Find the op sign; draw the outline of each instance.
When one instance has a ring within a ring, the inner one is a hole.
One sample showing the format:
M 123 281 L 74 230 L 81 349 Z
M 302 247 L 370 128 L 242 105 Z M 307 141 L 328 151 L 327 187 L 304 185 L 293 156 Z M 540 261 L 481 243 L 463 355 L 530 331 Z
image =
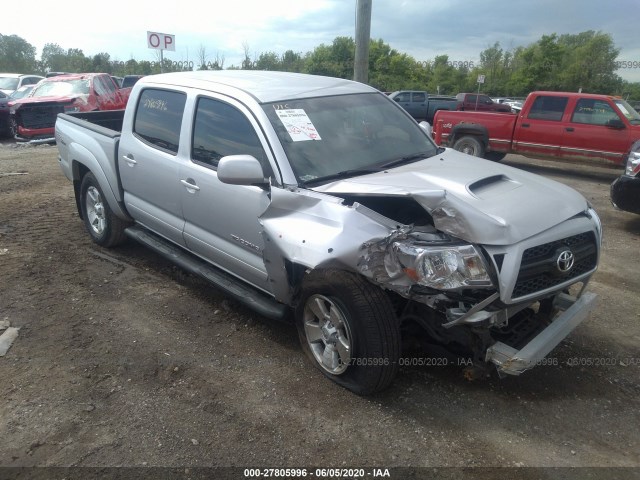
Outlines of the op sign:
M 168 34 L 156 32 L 147 31 L 147 40 L 148 48 L 155 49 L 175 51 L 175 35 Z

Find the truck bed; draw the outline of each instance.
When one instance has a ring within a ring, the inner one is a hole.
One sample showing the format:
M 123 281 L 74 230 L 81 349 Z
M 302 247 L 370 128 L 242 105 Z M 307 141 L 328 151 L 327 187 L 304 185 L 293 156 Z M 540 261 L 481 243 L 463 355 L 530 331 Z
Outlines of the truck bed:
M 119 136 L 122 128 L 125 110 L 105 110 L 103 111 L 79 112 L 63 114 L 66 120 L 70 122 L 91 130 L 97 133 L 111 137 Z
M 434 119 L 434 134 L 437 143 L 446 146 L 452 147 L 457 139 L 469 134 L 483 136 L 488 146 L 488 151 L 503 152 L 507 153 L 511 151 L 514 131 L 518 115 L 494 112 L 442 111 L 438 111 Z
M 115 202 L 119 203 L 123 202 L 123 193 L 117 163 L 119 145 L 125 110 L 112 110 L 107 111 L 76 112 L 58 115 L 55 128 L 61 166 L 64 173 L 71 180 L 73 176 L 74 161 L 81 157 L 84 165 L 96 175 L 104 184 L 111 186 L 111 190 L 103 192 Z M 125 218 L 124 210 L 120 210 L 121 215 Z M 74 185 L 77 189 L 80 185 Z

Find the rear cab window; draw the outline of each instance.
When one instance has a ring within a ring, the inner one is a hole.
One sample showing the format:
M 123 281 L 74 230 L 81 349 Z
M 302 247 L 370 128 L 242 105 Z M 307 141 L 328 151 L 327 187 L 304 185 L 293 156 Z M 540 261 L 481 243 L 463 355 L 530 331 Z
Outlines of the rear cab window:
M 186 98 L 186 94 L 181 92 L 149 88 L 142 91 L 137 103 L 133 129 L 134 136 L 149 145 L 176 156 L 178 150 L 181 127 Z
M 549 96 L 541 95 L 536 98 L 528 114 L 527 118 L 532 119 L 554 121 L 561 121 L 568 102 L 568 97 L 556 96 Z

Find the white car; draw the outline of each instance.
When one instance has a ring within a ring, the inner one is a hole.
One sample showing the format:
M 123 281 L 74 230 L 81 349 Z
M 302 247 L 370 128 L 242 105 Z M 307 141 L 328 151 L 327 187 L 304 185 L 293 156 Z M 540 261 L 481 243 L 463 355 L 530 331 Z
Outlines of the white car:
M 44 77 L 36 75 L 28 75 L 12 73 L 0 73 L 0 90 L 7 95 L 9 95 L 16 90 L 25 85 L 34 85 L 44 78 Z

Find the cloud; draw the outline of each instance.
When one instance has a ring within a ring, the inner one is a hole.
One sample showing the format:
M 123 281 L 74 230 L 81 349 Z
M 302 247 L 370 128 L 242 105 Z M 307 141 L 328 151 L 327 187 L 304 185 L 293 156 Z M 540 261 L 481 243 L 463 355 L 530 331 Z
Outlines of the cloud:
M 268 51 L 282 53 L 288 49 L 306 54 L 322 43 L 330 44 L 336 36 L 354 36 L 356 0 L 317 0 L 305 2 L 298 0 L 239 0 L 204 3 L 188 0 L 168 4 L 146 1 L 112 0 L 98 11 L 90 11 L 86 1 L 68 0 L 63 7 L 52 9 L 49 2 L 30 0 L 29 15 L 18 17 L 11 22 L 11 30 L 41 50 L 46 42 L 58 43 L 64 48 L 81 48 L 87 56 L 106 51 L 115 59 L 124 60 L 131 58 L 153 60 L 156 54 L 146 47 L 146 30 L 176 34 L 176 52 L 167 52 L 166 57 L 175 60 L 194 60 L 202 44 L 212 57 L 217 53 L 226 57 L 225 65 L 239 65 L 243 57 L 243 45 L 248 43 L 252 57 Z M 481 51 L 497 42 L 505 49 L 531 44 L 545 34 L 578 33 L 587 29 L 610 33 L 621 51 L 619 59 L 640 61 L 640 49 L 637 42 L 637 0 L 621 0 L 605 3 L 600 0 L 542 0 L 523 2 L 508 0 L 486 0 L 482 2 L 465 0 L 373 0 L 371 38 L 381 39 L 397 50 L 420 60 L 433 59 L 436 55 L 447 54 L 453 60 L 477 60 Z M 640 75 L 640 68 L 617 72 L 627 78 Z

